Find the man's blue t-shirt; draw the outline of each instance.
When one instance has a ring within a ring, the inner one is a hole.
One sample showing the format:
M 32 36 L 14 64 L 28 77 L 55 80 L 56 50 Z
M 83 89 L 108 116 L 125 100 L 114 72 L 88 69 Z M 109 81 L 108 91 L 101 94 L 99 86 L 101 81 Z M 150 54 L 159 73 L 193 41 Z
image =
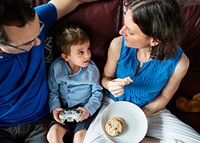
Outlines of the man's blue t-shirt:
M 47 33 L 50 28 L 55 22 L 57 18 L 57 14 L 56 9 L 54 5 L 49 3 L 49 4 L 39 6 L 35 8 L 35 10 L 39 18 L 45 25 L 39 36 L 41 43 L 39 46 L 35 46 L 28 52 L 20 54 L 0 54 L 0 67 L 1 71 L 0 78 L 0 126 L 11 126 L 33 122 L 38 120 L 49 114 L 48 103 L 48 91 L 46 71 L 44 52 L 44 41 Z

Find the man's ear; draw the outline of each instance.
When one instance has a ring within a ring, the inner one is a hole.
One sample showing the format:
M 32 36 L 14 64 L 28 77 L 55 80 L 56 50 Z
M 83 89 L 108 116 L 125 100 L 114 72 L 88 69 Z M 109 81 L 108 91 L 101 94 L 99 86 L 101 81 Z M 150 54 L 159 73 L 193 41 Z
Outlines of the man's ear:
M 61 54 L 61 58 L 65 60 L 66 61 L 70 60 L 69 59 L 69 56 L 63 53 Z
M 157 46 L 160 42 L 160 41 L 152 38 L 150 42 L 150 44 L 152 47 Z

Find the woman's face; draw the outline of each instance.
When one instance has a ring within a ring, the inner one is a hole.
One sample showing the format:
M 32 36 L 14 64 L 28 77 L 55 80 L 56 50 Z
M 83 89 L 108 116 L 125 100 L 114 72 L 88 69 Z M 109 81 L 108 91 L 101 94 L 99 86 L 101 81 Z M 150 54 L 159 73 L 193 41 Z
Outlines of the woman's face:
M 132 12 L 129 8 L 128 11 L 126 13 L 125 18 L 124 25 L 120 31 L 119 32 L 120 35 L 124 36 L 125 40 L 125 42 L 126 46 L 131 47 L 133 47 L 139 49 L 146 48 L 150 48 L 150 43 L 152 39 L 152 38 L 144 34 L 140 29 L 136 23 L 135 24 L 132 18 Z

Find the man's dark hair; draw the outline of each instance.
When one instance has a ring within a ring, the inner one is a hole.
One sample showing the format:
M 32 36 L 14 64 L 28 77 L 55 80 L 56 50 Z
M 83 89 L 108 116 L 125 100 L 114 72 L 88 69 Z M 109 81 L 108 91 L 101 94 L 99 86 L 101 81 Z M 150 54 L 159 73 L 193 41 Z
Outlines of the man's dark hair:
M 33 21 L 35 17 L 35 11 L 30 2 L 30 0 L 0 0 L 0 39 L 4 38 L 5 34 L 4 34 L 2 26 L 4 25 L 11 26 L 23 27 L 24 26 L 30 21 Z

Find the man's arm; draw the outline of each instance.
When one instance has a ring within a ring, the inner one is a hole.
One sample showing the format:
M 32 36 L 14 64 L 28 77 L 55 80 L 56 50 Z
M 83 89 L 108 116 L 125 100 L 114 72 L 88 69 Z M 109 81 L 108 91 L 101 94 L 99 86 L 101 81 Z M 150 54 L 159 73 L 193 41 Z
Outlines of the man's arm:
M 51 0 L 50 3 L 54 4 L 57 10 L 57 19 L 58 19 L 69 13 L 74 10 L 77 6 L 84 3 L 97 1 L 99 0 Z

